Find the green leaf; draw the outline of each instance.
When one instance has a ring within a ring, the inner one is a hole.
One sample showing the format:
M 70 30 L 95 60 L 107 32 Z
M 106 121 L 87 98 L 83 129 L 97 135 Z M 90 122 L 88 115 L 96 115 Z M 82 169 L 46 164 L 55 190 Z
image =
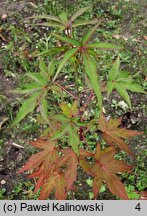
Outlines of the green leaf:
M 82 8 L 78 10 L 75 14 L 71 16 L 70 21 L 71 22 L 72 22 L 80 16 L 86 11 L 89 9 L 91 9 L 91 6 L 87 6 L 87 7 Z
M 42 89 L 42 86 L 38 85 L 38 83 L 32 83 L 28 84 L 25 84 L 21 86 L 22 88 L 23 89 L 18 89 L 20 88 L 9 91 L 13 93 L 25 94 L 34 93 L 32 92 L 38 91 Z
M 31 24 L 29 25 L 40 26 L 52 27 L 56 27 L 65 29 L 65 26 L 61 24 L 59 24 L 55 22 L 44 22 L 42 23 Z
M 60 47 L 58 47 L 46 50 L 38 54 L 33 55 L 37 57 L 39 56 L 52 55 L 56 54 L 56 55 L 60 53 L 65 51 L 66 49 L 67 51 L 67 47 L 65 45 L 64 47 L 62 46 Z
M 56 62 L 53 60 L 49 63 L 48 68 L 48 77 L 50 78 L 54 75 L 55 71 Z
M 123 87 L 123 86 L 120 85 L 116 83 L 114 84 L 115 88 L 121 96 L 122 96 L 129 106 L 131 109 L 131 102 L 129 96 L 127 92 Z
M 98 24 L 96 25 L 89 31 L 87 33 L 83 38 L 82 40 L 82 44 L 85 45 L 87 44 L 95 32 L 98 26 Z
M 27 73 L 26 75 L 36 82 L 42 86 L 46 85 L 47 83 L 47 79 L 43 78 L 41 74 L 39 73 Z
M 108 90 L 107 95 L 109 98 L 109 96 L 114 88 L 114 85 L 112 81 L 109 81 L 108 84 L 108 88 L 107 86 Z
M 41 75 L 45 78 L 49 77 L 48 76 L 48 69 L 44 61 L 41 59 L 39 62 L 39 67 Z
M 62 12 L 59 16 L 60 19 L 63 24 L 66 25 L 68 24 L 68 17 L 66 13 L 64 12 Z
M 145 93 L 145 92 L 141 86 L 133 81 L 132 76 L 126 71 L 121 71 L 119 70 L 120 66 L 120 61 L 119 56 L 116 61 L 113 65 L 112 68 L 109 73 L 108 80 L 108 97 L 114 88 L 115 89 L 116 89 L 120 95 L 121 95 L 131 108 L 131 104 L 129 96 L 126 90 L 128 89 L 129 90 L 133 92 Z
M 109 80 L 111 81 L 115 80 L 118 74 L 120 65 L 120 61 L 119 56 L 113 65 L 111 70 L 109 74 Z
M 56 114 L 58 115 L 54 115 L 50 117 L 50 119 L 55 120 L 61 122 L 69 122 L 69 120 L 66 116 L 61 114 Z
M 41 114 L 45 121 L 50 125 L 50 121 L 49 120 L 48 115 L 47 102 L 45 98 L 43 97 L 40 102 L 40 106 L 39 104 Z
M 67 103 L 63 102 L 61 104 L 60 102 L 60 107 L 63 113 L 67 118 L 71 118 L 72 117 L 71 114 L 72 116 L 71 109 L 68 105 Z
M 50 15 L 40 15 L 36 16 L 32 16 L 27 18 L 28 19 L 47 19 L 51 20 L 62 23 L 60 19 L 58 17 Z
M 55 132 L 52 137 L 51 140 L 53 140 L 57 139 L 62 138 L 62 136 L 69 130 L 70 124 L 68 120 L 66 123 L 66 124 L 63 125 L 59 130 L 55 131 Z
M 118 49 L 116 50 L 120 49 L 124 49 L 123 48 L 122 46 L 118 46 L 113 44 L 108 43 L 96 42 L 98 43 L 89 44 L 85 47 L 92 48 L 97 48 L 107 50 L 113 50 Z
M 33 112 L 33 111 L 35 108 L 37 101 L 38 93 L 37 95 L 36 93 L 32 95 L 29 99 L 24 102 L 20 108 L 18 113 L 17 113 L 16 117 L 13 122 L 11 126 L 13 126 L 20 122 L 28 113 Z
M 85 68 L 85 70 L 90 80 L 92 86 L 96 95 L 98 100 L 98 104 L 101 112 L 102 110 L 102 98 L 100 88 L 99 79 L 98 81 L 97 65 L 93 58 L 91 57 L 85 52 L 83 55 L 84 62 Z
M 69 143 L 72 147 L 73 151 L 78 155 L 79 155 L 79 145 L 80 143 L 79 136 L 76 130 L 75 126 L 71 125 L 69 128 L 68 132 L 69 138 L 68 139 Z
M 131 82 L 129 83 L 130 82 L 126 83 L 123 84 L 125 88 L 133 92 L 143 93 L 147 93 L 143 90 L 142 86 L 139 85 L 139 84 Z
M 83 25 L 81 26 L 86 25 L 90 25 L 88 24 L 92 25 L 97 23 L 98 22 L 97 18 L 96 20 L 82 20 L 74 22 L 72 25 L 73 28 L 76 27 L 80 26 Z
M 53 79 L 54 82 L 55 80 L 59 74 L 61 70 L 68 60 L 73 57 L 78 50 L 78 48 L 74 48 L 69 50 L 65 53 L 64 57 L 60 63 L 56 73 Z
M 70 44 L 75 46 L 80 47 L 81 45 L 82 44 L 78 41 L 74 39 L 64 36 L 65 37 L 55 34 L 53 34 L 56 38 L 62 41 Z

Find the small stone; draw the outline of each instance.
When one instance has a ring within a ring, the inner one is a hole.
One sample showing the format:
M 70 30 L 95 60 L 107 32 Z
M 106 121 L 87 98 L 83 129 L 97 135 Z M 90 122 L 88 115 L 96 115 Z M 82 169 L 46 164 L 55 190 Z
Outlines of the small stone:
M 4 20 L 7 18 L 7 14 L 2 14 L 1 19 Z
M 5 180 L 1 180 L 1 185 L 7 184 L 6 183 L 6 181 Z

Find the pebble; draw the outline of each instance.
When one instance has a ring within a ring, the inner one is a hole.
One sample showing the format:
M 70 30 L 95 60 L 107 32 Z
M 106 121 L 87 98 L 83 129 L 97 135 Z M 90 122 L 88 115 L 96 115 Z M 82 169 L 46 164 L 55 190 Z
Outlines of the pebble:
M 1 17 L 2 21 L 3 20 L 7 19 L 7 14 L 2 14 Z
M 6 184 L 6 181 L 5 180 L 1 180 L 0 184 L 1 182 L 1 186 L 2 185 Z

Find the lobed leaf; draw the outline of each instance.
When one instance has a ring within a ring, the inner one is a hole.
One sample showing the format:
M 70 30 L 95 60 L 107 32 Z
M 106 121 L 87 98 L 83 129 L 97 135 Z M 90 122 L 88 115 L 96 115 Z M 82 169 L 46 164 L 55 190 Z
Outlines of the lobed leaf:
M 102 131 L 102 135 L 104 139 L 108 144 L 113 145 L 118 145 L 118 146 L 121 150 L 125 150 L 128 153 L 132 155 L 132 153 L 127 145 L 126 146 L 125 139 L 127 139 L 141 134 L 142 132 L 135 131 L 131 130 L 128 130 L 124 128 L 119 128 L 119 126 L 121 123 L 121 119 L 111 119 L 108 121 L 106 121 L 106 119 L 104 115 L 102 113 L 101 116 L 99 120 L 99 124 L 98 126 L 101 131 Z

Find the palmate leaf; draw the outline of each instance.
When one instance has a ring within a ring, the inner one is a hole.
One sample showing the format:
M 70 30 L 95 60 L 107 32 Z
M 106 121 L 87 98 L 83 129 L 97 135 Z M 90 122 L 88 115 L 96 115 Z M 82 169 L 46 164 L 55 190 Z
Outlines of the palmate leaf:
M 54 163 L 54 161 L 51 161 L 53 158 L 57 160 L 58 158 L 57 152 L 55 148 L 55 142 L 52 142 L 46 141 L 40 138 L 35 141 L 29 143 L 35 147 L 36 147 L 44 150 L 35 154 L 30 157 L 28 162 L 19 170 L 19 172 L 23 172 L 27 170 L 30 170 L 35 169 L 43 165 L 42 170 L 46 177 L 47 173 L 44 172 L 44 167 L 46 164 L 47 161 L 47 165 L 50 165 Z M 52 158 L 51 159 L 51 155 L 52 155 L 54 154 L 57 156 Z M 50 159 L 50 164 L 49 162 Z M 49 172 L 49 169 L 48 171 Z M 48 173 L 49 174 L 51 173 Z
M 24 117 L 35 109 L 37 103 L 37 99 L 39 95 L 39 93 L 33 93 L 32 96 L 23 103 L 18 112 L 15 119 L 14 120 L 11 126 L 11 127 L 15 125 L 21 121 Z
M 65 53 L 63 58 L 58 68 L 55 76 L 53 80 L 53 81 L 55 80 L 62 69 L 63 67 L 69 59 L 70 59 L 77 53 L 83 54 L 84 59 L 88 59 L 90 60 L 90 63 L 88 63 L 88 60 L 86 60 L 84 64 L 89 64 L 89 66 L 90 68 L 93 64 L 93 68 L 94 66 L 94 61 L 91 56 L 94 56 L 98 54 L 94 51 L 95 48 L 106 49 L 111 49 L 109 50 L 118 49 L 122 49 L 122 47 L 107 43 L 98 43 L 90 44 L 88 43 L 91 38 L 95 32 L 99 24 L 98 22 L 98 24 L 94 26 L 91 30 L 87 32 L 85 36 L 83 38 L 80 44 L 79 40 L 78 42 L 77 40 L 66 37 L 63 37 L 59 35 L 55 34 L 53 35 L 57 38 L 62 41 L 68 43 L 66 44 L 70 44 L 75 47 L 77 47 L 69 50 Z M 97 93 L 95 92 L 97 95 L 98 97 L 98 91 L 99 93 L 98 87 L 97 90 L 95 89 L 97 92 Z M 102 106 L 99 103 L 100 107 Z M 99 94 L 99 98 L 100 100 L 100 96 Z M 92 60 L 93 62 L 91 65 Z M 96 86 L 95 83 L 94 86 Z
M 70 189 L 75 180 L 76 180 L 77 172 L 78 159 L 76 155 L 72 150 L 67 148 L 62 150 L 61 152 L 58 152 L 55 146 L 56 144 L 55 142 L 49 141 L 41 138 L 34 141 L 30 143 L 30 144 L 38 148 L 43 149 L 43 151 L 37 153 L 31 156 L 27 163 L 26 162 L 25 166 L 20 169 L 19 172 L 23 172 L 27 170 L 32 170 L 33 168 L 33 173 L 27 177 L 32 178 L 38 178 L 37 183 L 35 189 L 35 193 L 37 192 L 40 187 L 42 187 L 41 189 L 41 193 L 39 197 L 39 199 L 46 199 L 54 189 L 56 199 L 63 200 L 61 199 L 66 199 L 67 193 Z M 59 156 L 60 153 L 60 158 Z
M 69 191 L 74 181 L 76 180 L 77 172 L 78 159 L 75 153 L 70 149 L 63 149 L 62 152 L 63 156 L 56 161 L 55 170 L 51 176 L 49 176 L 49 177 L 43 185 L 39 199 L 46 199 L 50 194 L 54 189 L 55 191 L 55 195 L 56 199 L 62 200 L 66 199 L 67 193 L 67 191 Z M 62 174 L 60 170 L 60 173 L 58 172 L 59 168 L 61 169 L 65 168 L 64 172 Z
M 112 146 L 112 145 L 116 145 L 120 148 L 118 149 L 124 150 L 128 153 L 132 155 L 132 153 L 129 148 L 125 142 L 126 139 L 130 139 L 130 138 L 141 134 L 143 133 L 138 131 L 132 130 L 128 130 L 124 128 L 120 128 L 119 126 L 121 125 L 121 119 L 109 119 L 111 120 L 107 121 L 104 115 L 102 113 L 99 120 L 98 128 L 102 131 L 102 133 L 103 139 L 109 144 Z
M 26 19 L 44 19 L 49 20 L 49 21 L 41 23 L 33 24 L 29 24 L 32 25 L 43 26 L 59 28 L 61 32 L 67 28 L 71 27 L 75 27 L 83 25 L 95 24 L 97 22 L 96 20 L 86 21 L 82 20 L 77 22 L 75 20 L 80 16 L 86 11 L 92 7 L 90 6 L 82 8 L 79 10 L 73 15 L 69 18 L 65 12 L 63 12 L 57 16 L 47 15 L 43 15 L 33 16 Z
M 117 59 L 113 65 L 112 68 L 109 73 L 108 82 L 108 97 L 114 88 L 115 89 L 117 90 L 117 91 L 123 98 L 127 103 L 131 109 L 131 103 L 130 98 L 127 92 L 127 90 L 129 90 L 133 92 L 145 93 L 145 92 L 142 87 L 138 84 L 134 82 L 131 75 L 129 75 L 127 71 L 120 71 L 120 60 L 118 57 Z
M 123 199 L 128 199 L 127 193 L 126 193 L 124 185 L 122 183 L 116 173 L 125 172 L 130 172 L 132 168 L 133 167 L 129 166 L 122 161 L 118 161 L 114 159 L 115 153 L 115 151 L 113 147 L 110 147 L 103 150 L 101 150 L 100 145 L 101 144 L 98 144 L 94 154 L 95 161 L 91 164 L 88 163 L 86 157 L 83 159 L 82 157 L 82 164 L 80 161 L 80 164 L 85 171 L 87 173 L 93 177 L 94 177 L 93 186 L 93 191 L 95 200 L 96 199 L 101 187 L 104 181 L 111 192 L 112 193 Z
M 79 135 L 77 131 L 78 129 L 74 122 L 75 119 L 78 113 L 77 103 L 76 99 L 71 105 L 70 107 L 66 102 L 62 102 L 60 105 L 60 107 L 63 113 L 63 115 L 56 115 L 51 118 L 54 120 L 56 120 L 56 122 L 60 122 L 59 128 L 54 132 L 51 138 L 51 140 L 61 139 L 66 133 L 68 137 L 68 143 L 72 148 L 74 152 L 78 155 L 79 153 L 79 146 L 80 142 Z
M 97 64 L 93 58 L 91 57 L 85 52 L 83 55 L 84 64 L 86 73 L 87 73 L 88 77 L 90 80 L 92 86 L 96 95 L 98 100 L 98 104 L 101 112 L 102 110 L 102 99 L 100 87 L 98 76 L 97 69 Z

